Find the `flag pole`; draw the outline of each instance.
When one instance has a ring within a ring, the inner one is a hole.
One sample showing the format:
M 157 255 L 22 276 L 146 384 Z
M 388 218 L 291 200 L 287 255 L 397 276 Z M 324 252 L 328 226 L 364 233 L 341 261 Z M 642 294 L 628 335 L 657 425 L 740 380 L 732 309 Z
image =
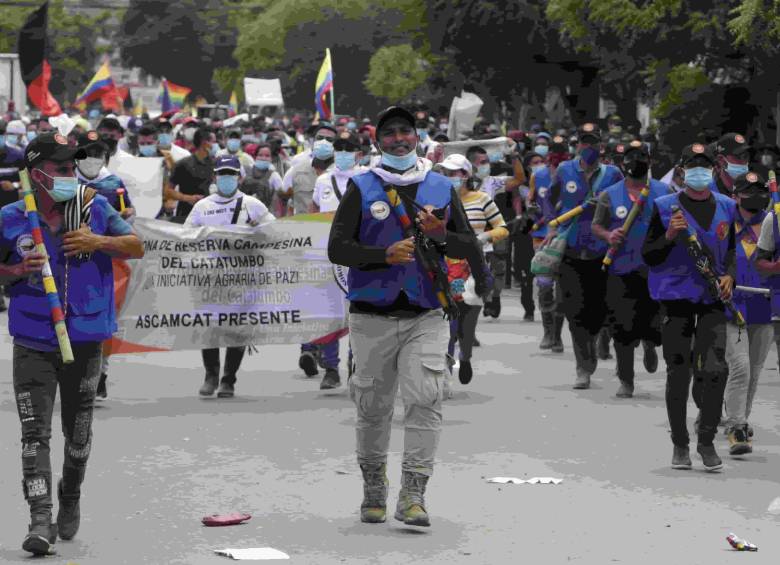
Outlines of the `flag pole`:
M 331 72 L 331 84 L 330 95 L 331 117 L 332 122 L 335 118 L 335 108 L 334 95 L 335 79 L 335 75 L 333 61 L 331 57 L 329 48 L 326 48 L 326 53 L 327 57 L 330 62 Z

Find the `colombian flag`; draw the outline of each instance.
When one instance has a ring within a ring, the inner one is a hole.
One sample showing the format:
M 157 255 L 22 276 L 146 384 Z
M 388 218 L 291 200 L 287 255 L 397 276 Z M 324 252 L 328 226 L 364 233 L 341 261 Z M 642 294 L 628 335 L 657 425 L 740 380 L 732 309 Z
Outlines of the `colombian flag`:
M 80 96 L 73 104 L 73 106 L 80 107 L 85 107 L 87 104 L 97 100 L 103 100 L 109 94 L 116 91 L 116 87 L 110 73 L 108 62 L 104 62 Z
M 163 113 L 180 109 L 184 106 L 185 99 L 192 89 L 186 87 L 174 84 L 163 77 L 161 87 L 161 93 L 157 101 L 161 103 Z
M 237 114 L 238 110 L 238 101 L 237 96 L 235 91 L 233 91 L 230 98 L 229 103 L 229 105 L 231 116 L 235 116 Z
M 318 75 L 315 87 L 315 105 L 318 113 L 321 120 L 330 120 L 332 114 L 334 110 L 333 105 L 333 72 L 332 68 L 330 50 L 326 47 L 326 54 Z M 327 99 L 330 95 L 330 100 Z

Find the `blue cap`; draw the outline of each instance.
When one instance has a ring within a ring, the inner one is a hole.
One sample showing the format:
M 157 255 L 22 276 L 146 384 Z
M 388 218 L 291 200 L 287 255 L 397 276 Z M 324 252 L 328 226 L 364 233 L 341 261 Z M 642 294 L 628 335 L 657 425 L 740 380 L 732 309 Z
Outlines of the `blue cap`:
M 214 171 L 217 172 L 221 170 L 231 170 L 237 173 L 241 173 L 241 165 L 237 157 L 230 155 L 224 155 L 217 158 L 214 168 Z

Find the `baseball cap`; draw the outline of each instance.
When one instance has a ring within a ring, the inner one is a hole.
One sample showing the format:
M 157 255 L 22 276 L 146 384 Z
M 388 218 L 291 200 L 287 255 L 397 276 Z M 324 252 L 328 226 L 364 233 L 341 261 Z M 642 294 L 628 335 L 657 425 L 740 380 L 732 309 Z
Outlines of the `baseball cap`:
M 700 143 L 695 143 L 687 146 L 683 150 L 681 155 L 680 164 L 684 166 L 691 161 L 698 158 L 702 158 L 708 161 L 710 165 L 715 165 L 715 157 L 710 147 Z
M 441 167 L 452 171 L 461 170 L 465 170 L 470 176 L 472 173 L 472 165 L 464 155 L 458 154 L 451 154 L 439 164 Z
M 26 127 L 24 123 L 20 120 L 13 120 L 7 123 L 6 132 L 9 134 L 22 135 L 26 134 Z
M 750 147 L 747 143 L 743 135 L 731 132 L 724 135 L 718 139 L 715 145 L 715 153 L 722 155 L 729 155 L 740 156 L 750 151 Z
M 768 190 L 765 179 L 759 174 L 750 170 L 749 172 L 744 175 L 740 175 L 735 181 L 734 186 L 734 192 L 740 192 L 755 188 L 761 190 L 767 191 Z
M 334 150 L 339 151 L 359 151 L 361 147 L 360 138 L 352 132 L 344 131 L 339 133 L 333 144 Z
M 376 129 L 378 133 L 391 118 L 400 118 L 407 122 L 414 128 L 415 126 L 415 117 L 407 110 L 399 106 L 391 106 L 379 113 L 377 120 L 377 125 Z
M 578 128 L 577 133 L 577 140 L 582 142 L 586 138 L 594 139 L 596 142 L 601 141 L 601 136 L 600 131 L 597 125 L 591 122 L 588 122 L 583 124 Z
M 549 151 L 552 153 L 568 153 L 568 145 L 567 141 L 562 135 L 557 135 L 552 138 Z
M 625 159 L 627 159 L 631 156 L 639 158 L 643 158 L 648 159 L 650 155 L 646 145 L 642 141 L 638 140 L 633 140 L 625 146 L 623 154 Z
M 103 129 L 116 130 L 124 132 L 124 129 L 116 118 L 110 117 L 106 117 L 101 120 L 96 129 Z
M 548 142 L 550 142 L 552 138 L 552 136 L 548 133 L 543 131 L 536 134 L 536 139 L 542 138 L 547 139 Z
M 214 167 L 214 171 L 217 172 L 225 170 L 233 171 L 237 173 L 241 173 L 241 165 L 237 157 L 230 155 L 224 155 L 217 158 Z
M 132 118 L 128 121 L 127 128 L 131 133 L 136 133 L 143 127 L 144 123 L 143 119 L 135 117 L 137 118 Z
M 58 133 L 44 133 L 37 137 L 27 145 L 24 155 L 25 162 L 25 166 L 30 169 L 39 163 L 45 161 L 63 162 L 86 158 L 86 154 L 83 148 L 75 148 L 68 145 L 67 138 Z
M 89 147 L 97 145 L 104 149 L 107 153 L 109 149 L 107 145 L 101 140 L 99 134 L 95 130 L 82 133 L 77 137 L 77 147 L 86 151 Z

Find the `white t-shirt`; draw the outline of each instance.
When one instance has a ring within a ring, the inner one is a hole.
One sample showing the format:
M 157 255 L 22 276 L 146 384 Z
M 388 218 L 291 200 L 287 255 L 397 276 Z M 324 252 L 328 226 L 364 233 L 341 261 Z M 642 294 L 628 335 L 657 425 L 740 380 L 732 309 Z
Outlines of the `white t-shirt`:
M 480 191 L 484 192 L 489 195 L 491 199 L 495 199 L 496 194 L 499 194 L 505 191 L 505 182 L 512 177 L 504 176 L 497 177 L 493 176 L 489 176 L 484 179 L 480 188 Z
M 238 198 L 243 197 L 241 209 L 236 224 L 245 226 L 263 224 L 275 220 L 275 218 L 261 201 L 240 191 L 236 191 L 232 197 L 226 198 L 217 193 L 211 195 L 197 202 L 193 207 L 185 222 L 189 226 L 219 226 L 230 225 L 234 214 Z
M 191 155 L 190 151 L 185 149 L 172 143 L 171 148 L 167 149 L 159 148 L 162 150 L 170 151 L 171 156 L 174 162 L 175 163 Z
M 366 171 L 366 167 L 354 167 L 346 171 L 342 171 L 335 167 L 333 171 L 324 173 L 317 178 L 313 194 L 312 200 L 319 208 L 321 212 L 328 212 L 335 211 L 338 207 L 340 200 L 334 192 L 331 178 L 335 178 L 341 196 L 346 192 L 348 181 L 355 175 Z

